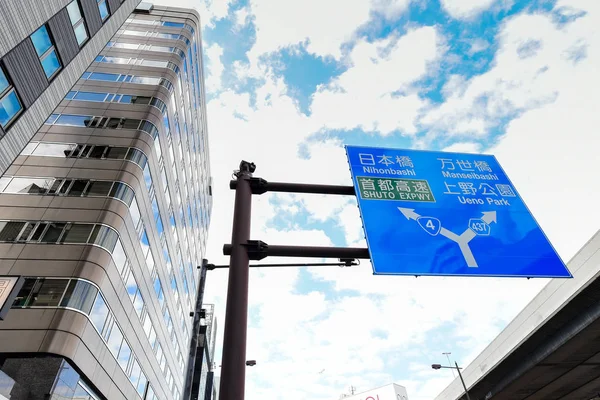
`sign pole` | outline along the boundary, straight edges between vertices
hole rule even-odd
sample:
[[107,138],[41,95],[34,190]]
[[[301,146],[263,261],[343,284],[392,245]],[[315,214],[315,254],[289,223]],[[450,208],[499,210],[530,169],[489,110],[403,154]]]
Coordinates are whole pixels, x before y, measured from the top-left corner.
[[232,246],[229,273],[224,332],[221,378],[219,400],[244,400],[245,390],[246,345],[247,335],[248,301],[249,271],[249,258],[246,245],[250,237],[252,192],[250,183],[250,179],[256,167],[253,163],[241,161],[239,171],[235,172],[237,180],[232,231]]
[[471,400],[466,385],[462,376],[462,374],[458,365],[457,362],[455,362],[456,368],[458,372],[460,379],[466,394],[467,400]]

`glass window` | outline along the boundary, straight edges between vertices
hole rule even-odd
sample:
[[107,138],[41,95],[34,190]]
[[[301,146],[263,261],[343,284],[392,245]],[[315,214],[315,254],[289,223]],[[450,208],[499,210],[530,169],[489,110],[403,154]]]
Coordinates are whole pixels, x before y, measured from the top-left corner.
[[47,223],[39,223],[37,226],[30,239],[30,241],[35,242],[39,241],[40,238],[44,232],[48,225]]
[[149,384],[147,392],[145,399],[148,400],[158,400],[157,397],[156,398],[153,388]]
[[69,156],[74,149],[76,148],[76,144],[69,144],[47,143],[39,143],[35,150],[33,151],[32,155],[37,156],[44,156],[65,157]]
[[50,49],[53,47],[52,41],[51,40],[47,29],[45,25],[41,27],[30,36],[37,54],[39,58]]
[[74,26],[74,32],[79,45],[81,46],[86,41],[88,37],[87,32],[84,21],[82,18],[80,25]]
[[0,93],[2,93],[6,91],[9,88],[10,84],[3,71],[0,70]]
[[95,72],[90,74],[86,77],[84,74],[84,79],[96,80],[103,81],[114,81],[116,82],[119,76],[119,74],[106,73]]
[[65,195],[69,189],[73,181],[74,180],[66,179],[65,179],[62,184],[57,193],[58,194],[60,194]]
[[105,154],[105,158],[110,159],[124,159],[127,153],[128,149],[127,147],[109,147],[107,153]]
[[0,221],[0,242],[12,242],[16,241],[19,235],[25,224],[25,222],[4,221]]
[[90,317],[93,323],[96,328],[100,333],[103,331],[104,327],[109,311],[107,306],[102,296],[103,295],[98,294],[95,301],[91,311]]
[[97,0],[98,7],[100,12],[100,14],[102,21],[105,21],[108,17],[110,14],[108,8],[107,1],[105,0]]
[[134,307],[135,310],[138,316],[139,317],[140,317],[144,306],[144,302],[140,292],[139,289],[136,293],[135,299],[133,303]]
[[155,330],[152,325],[148,338],[152,348],[154,349],[156,345],[156,339],[157,339]]
[[128,344],[125,340],[123,340],[117,359],[119,363],[119,364],[123,370],[126,370],[131,354],[131,350]]
[[112,323],[114,324],[111,331],[107,341],[108,348],[115,358],[117,358],[119,354],[119,351],[123,342],[123,335],[120,330],[116,323]]
[[77,100],[87,101],[100,102],[104,102],[104,101],[106,97],[107,93],[91,92],[80,92],[82,91],[75,93],[74,99]]
[[146,388],[147,383],[147,379],[145,375],[141,370],[140,373],[140,377],[137,386],[137,391],[140,396],[143,396]]
[[141,369],[137,361],[137,360],[134,359],[133,364],[130,375],[129,376],[131,382],[136,389],[140,378],[141,373]]
[[5,128],[20,112],[22,110],[22,106],[14,88],[8,84],[4,72],[0,69],[0,88],[4,87],[4,90],[0,90],[0,125]]
[[137,206],[137,201],[133,201],[131,205],[130,206],[130,214],[135,225],[137,226],[140,220],[141,220],[141,216],[138,205]]
[[98,291],[96,287],[87,282],[78,280],[71,280],[60,305],[62,307],[68,307],[80,310],[87,314],[89,314],[96,298]]
[[113,182],[109,181],[92,181],[89,186],[87,190],[87,196],[108,196],[110,190],[112,186]]
[[44,194],[52,185],[55,179],[51,178],[13,178],[9,185],[4,189],[4,193],[16,193],[39,194]]
[[140,124],[140,120],[138,119],[133,119],[127,118],[125,119],[124,119],[122,124],[121,127],[123,129],[138,129],[138,128]]
[[28,238],[36,224],[37,223],[31,222],[27,222],[29,223],[26,223],[25,227],[22,231],[19,238],[19,241],[25,242]]
[[45,24],[32,34],[31,37],[34,47],[47,77],[50,78],[61,68],[61,64],[49,33]]
[[119,239],[116,244],[112,256],[116,266],[120,274],[122,274],[123,269],[127,261],[127,257],[120,241]]
[[61,241],[65,243],[87,243],[89,237],[91,233],[94,226],[93,224],[74,224],[67,228]]
[[12,178],[10,177],[0,177],[0,192],[4,192],[4,191],[6,187],[10,182]]
[[134,197],[134,193],[132,189],[127,185],[123,183],[119,182],[115,182],[110,192],[110,196],[121,200],[130,206]]
[[74,180],[69,191],[68,195],[71,196],[80,196],[84,193],[85,189],[88,184],[89,180]]
[[146,157],[140,150],[134,148],[130,148],[126,156],[126,159],[133,162],[137,164],[143,169],[146,163],[147,162]]
[[118,236],[116,232],[112,229],[106,226],[96,225],[92,234],[90,238],[90,242],[98,245],[106,249],[112,253],[115,247],[118,240]]
[[56,125],[71,126],[82,127],[86,127],[91,122],[92,118],[91,116],[77,115],[73,115],[63,114],[58,117],[54,124]]
[[60,237],[63,230],[66,224],[62,223],[49,223],[47,229],[42,237],[41,242],[46,243],[56,243]]
[[148,254],[149,248],[149,243],[147,235],[145,231],[143,231],[143,232],[140,239],[140,243],[144,257]]
[[125,286],[129,296],[133,304],[137,291],[138,293],[138,287],[132,272],[129,269],[128,274],[126,281],[124,278],[125,284]]
[[43,279],[38,281],[33,290],[28,306],[58,306],[68,283],[68,279]]
[[83,19],[78,1],[79,0],[73,0],[67,7],[67,9],[69,16],[77,41],[80,46],[87,40],[88,36],[84,19]]
[[109,146],[94,146],[90,152],[89,153],[88,157],[90,158],[94,158],[98,159],[102,158],[104,154],[108,147]]
[[41,59],[42,66],[45,72],[47,77],[50,78],[60,69],[61,65],[57,53],[54,49],[48,53],[43,59]]
[[23,286],[15,298],[13,305],[13,307],[23,307],[27,305],[27,301],[35,285],[36,279],[25,279]]

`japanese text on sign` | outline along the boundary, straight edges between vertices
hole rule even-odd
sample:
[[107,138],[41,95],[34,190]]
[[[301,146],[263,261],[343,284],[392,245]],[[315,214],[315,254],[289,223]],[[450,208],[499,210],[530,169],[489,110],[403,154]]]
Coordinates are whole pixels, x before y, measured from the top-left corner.
[[427,202],[436,202],[427,180],[387,178],[357,177],[361,199],[390,200]]

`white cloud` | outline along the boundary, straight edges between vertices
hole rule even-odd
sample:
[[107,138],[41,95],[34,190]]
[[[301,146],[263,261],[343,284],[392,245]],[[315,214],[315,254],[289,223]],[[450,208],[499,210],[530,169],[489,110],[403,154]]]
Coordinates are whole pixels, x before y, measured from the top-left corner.
[[234,12],[233,18],[234,24],[234,30],[238,31],[249,23],[250,18],[250,14],[249,7],[242,7]]
[[390,20],[399,16],[407,9],[410,4],[411,0],[372,0],[372,7],[374,11],[381,13],[388,19]]
[[454,152],[477,153],[479,153],[481,149],[481,145],[477,143],[473,142],[458,142],[444,148],[443,151]]
[[223,53],[223,48],[217,44],[213,42],[207,49],[206,47],[205,53],[208,59],[207,72],[206,81],[205,79],[206,90],[210,92],[215,92],[220,90],[222,82],[222,75],[224,71],[224,65],[221,60]]
[[497,0],[441,0],[441,4],[448,14],[457,19],[469,19],[475,17],[482,12],[490,8]]
[[556,27],[549,16],[538,14],[523,14],[515,17],[504,25],[498,36],[499,49],[495,56],[492,69],[465,82],[461,82],[459,78],[444,89],[447,99],[443,104],[429,111],[419,122],[433,134],[464,135],[476,134],[484,135],[504,118],[510,117],[517,113],[536,108],[555,101],[564,81],[574,66],[573,60],[567,57],[568,51],[576,46],[580,49],[582,35],[574,29]]
[[[174,7],[191,8],[197,10],[201,17],[201,23],[203,28],[207,26],[213,26],[215,22],[228,17],[229,7],[235,0],[169,0],[168,5]],[[158,5],[166,5],[164,0],[149,0],[149,1]]]
[[[313,96],[312,109],[312,119],[317,121],[318,125],[330,129],[351,129],[360,128],[366,131],[376,131],[384,135],[399,130],[406,134],[414,134],[416,130],[415,121],[426,102],[418,97],[417,90],[412,87],[413,83],[426,75],[429,69],[443,52],[439,35],[431,26],[411,30],[399,38],[390,37],[372,43],[362,40],[357,43],[349,56],[351,65],[349,69],[337,77],[327,87],[322,87]],[[408,59],[405,54],[412,54]]]
[[301,2],[286,0],[250,0],[250,9],[255,21],[257,41],[249,53],[249,57],[254,63],[260,55],[277,51],[283,48],[299,45],[306,45],[307,52],[324,57],[331,56],[339,60],[342,56],[341,46],[354,40],[357,29],[370,21],[373,13],[383,15],[387,20],[399,17],[408,7],[412,0],[329,0],[324,2],[316,0],[308,0]]
[[[457,360],[465,366],[544,284],[545,280],[480,279],[475,286],[473,279],[391,277],[373,276],[369,261],[356,268],[309,268],[311,276],[338,291],[308,290],[300,269],[260,269],[251,271],[250,305],[254,319],[250,320],[248,356],[258,360],[258,366],[247,370],[247,399],[336,399],[351,384],[362,390],[395,381],[408,387],[410,399],[432,399],[453,377],[429,370],[428,364],[440,361],[442,350],[465,354]],[[506,136],[492,149],[563,257],[568,259],[600,225],[596,204],[600,201],[600,187],[592,176],[600,143],[593,128],[600,125],[595,89],[599,85],[600,45],[594,33],[599,19],[592,9],[589,15],[559,29],[544,15],[520,15],[505,25],[499,36],[499,49],[490,72],[468,80],[456,76],[445,88],[445,103],[423,120],[433,130],[446,133],[467,132],[470,136],[446,149],[465,152],[481,150],[471,135],[488,131],[489,122],[518,109],[523,115],[508,125]],[[220,255],[222,244],[230,242],[233,193],[227,188],[231,173],[242,158],[257,162],[256,176],[275,181],[349,184],[349,174],[340,141],[311,142],[306,146],[310,159],[298,158],[298,146],[325,126],[377,128],[386,134],[396,126],[411,133],[423,105],[418,99],[406,108],[385,98],[394,90],[410,93],[412,83],[425,75],[443,52],[441,40],[433,28],[412,29],[405,37],[369,42],[360,41],[349,55],[350,69],[316,95],[311,118],[300,113],[282,81],[265,72],[265,83],[257,90],[255,104],[248,93],[221,92],[208,106],[215,203],[209,242],[209,256],[214,263],[227,260]],[[253,197],[252,237],[270,243],[330,245],[332,240],[320,230],[294,225],[279,230],[266,223],[276,214],[311,211],[311,221],[336,220],[350,246],[365,246],[355,203],[338,197],[279,195],[273,203],[266,194]],[[207,286],[207,300],[214,300],[222,319],[226,289],[226,271],[211,271]],[[453,348],[432,349],[424,346],[426,333],[442,326],[451,338]],[[425,361],[422,369],[415,364],[404,377],[386,364],[392,353],[400,365],[416,358]],[[518,49],[531,40],[542,43],[528,58],[520,59]],[[573,47],[585,49],[584,58],[572,59]],[[341,296],[340,290],[354,290],[359,296]],[[489,101],[480,104],[483,95]]]
[[318,0],[307,0],[302,2],[286,0],[250,0],[250,8],[255,20],[257,41],[250,52],[250,58],[255,59],[261,54],[273,52],[286,47],[308,42],[307,50],[312,53],[323,56],[331,55],[337,58],[341,57],[340,47],[343,43],[351,40],[356,29],[369,20],[370,0],[331,0],[323,2]]

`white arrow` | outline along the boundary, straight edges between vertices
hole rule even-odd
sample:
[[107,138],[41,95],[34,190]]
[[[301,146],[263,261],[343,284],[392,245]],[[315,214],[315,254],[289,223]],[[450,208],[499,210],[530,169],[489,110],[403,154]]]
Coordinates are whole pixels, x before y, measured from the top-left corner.
[[403,215],[409,220],[411,219],[416,220],[421,216],[415,212],[414,209],[413,209],[398,207],[398,208]]
[[497,216],[496,211],[487,211],[489,212],[484,212],[482,213],[483,215],[481,219],[488,224],[492,223],[493,222],[497,222]]
[[[468,227],[460,236],[442,227],[440,230],[441,235],[458,244],[462,254],[466,262],[468,267],[476,268],[478,265],[469,246],[469,242],[476,237],[476,233]],[[414,209],[398,207],[398,210],[409,220],[416,220],[421,217]],[[497,221],[497,215],[496,211],[487,211],[482,213],[481,220],[487,224],[496,223]]]

